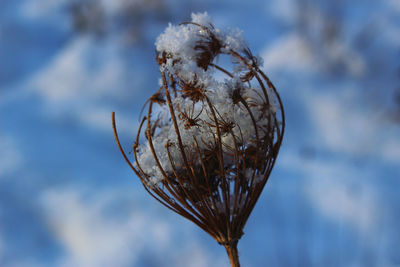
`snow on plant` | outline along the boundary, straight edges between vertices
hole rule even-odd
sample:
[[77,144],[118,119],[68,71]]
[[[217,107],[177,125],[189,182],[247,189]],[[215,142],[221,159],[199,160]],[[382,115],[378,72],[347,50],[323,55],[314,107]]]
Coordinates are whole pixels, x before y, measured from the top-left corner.
[[[161,88],[150,97],[147,103],[147,113],[142,119],[133,147],[134,162],[128,159],[119,142],[113,112],[113,127],[118,146],[129,165],[141,180],[146,190],[156,199],[170,209],[195,223],[226,248],[232,266],[239,266],[237,244],[243,233],[243,228],[267,181],[277,157],[284,133],[284,114],[281,100],[275,88],[269,79],[260,69],[261,59],[252,55],[239,30],[224,31],[214,28],[207,13],[192,15],[192,21],[168,26],[163,34],[158,37],[156,42],[157,58],[161,74]],[[227,67],[216,65],[222,56],[227,56],[230,62]]]

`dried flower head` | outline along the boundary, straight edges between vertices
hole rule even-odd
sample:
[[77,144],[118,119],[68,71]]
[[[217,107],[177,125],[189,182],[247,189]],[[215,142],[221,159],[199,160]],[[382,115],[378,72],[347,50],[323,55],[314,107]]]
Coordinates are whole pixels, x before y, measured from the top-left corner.
[[[157,61],[160,66],[162,86],[148,101],[147,115],[142,119],[133,148],[134,162],[130,162],[119,143],[113,114],[113,122],[116,139],[123,155],[128,163],[141,180],[146,190],[155,198],[167,207],[195,223],[226,248],[233,266],[239,266],[236,246],[243,233],[243,228],[267,181],[276,159],[282,141],[284,129],[284,115],[282,103],[275,88],[268,78],[260,69],[261,60],[253,55],[247,47],[240,31],[224,31],[214,28],[207,14],[192,14],[192,21],[175,26],[169,25],[156,41],[157,53]],[[219,57],[226,55],[230,60],[230,69],[217,65]]]

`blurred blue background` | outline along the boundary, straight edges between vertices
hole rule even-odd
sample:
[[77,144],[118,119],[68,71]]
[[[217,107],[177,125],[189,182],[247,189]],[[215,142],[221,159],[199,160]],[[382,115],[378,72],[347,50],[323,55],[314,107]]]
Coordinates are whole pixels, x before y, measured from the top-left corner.
[[396,0],[368,1],[288,0],[206,1],[154,0],[0,0],[0,266],[124,267],[129,266],[155,267],[159,266],[218,267],[229,265],[225,250],[193,224],[161,206],[146,193],[119,153],[113,137],[110,114],[115,110],[122,143],[130,150],[137,129],[139,112],[144,102],[158,87],[159,72],[155,59],[155,40],[169,22],[178,23],[190,19],[190,13],[208,11],[218,28],[237,27],[242,29],[252,51],[264,58],[264,69],[281,93],[287,113],[287,131],[275,169],[247,225],[239,245],[241,266],[400,266],[400,194],[400,2]]

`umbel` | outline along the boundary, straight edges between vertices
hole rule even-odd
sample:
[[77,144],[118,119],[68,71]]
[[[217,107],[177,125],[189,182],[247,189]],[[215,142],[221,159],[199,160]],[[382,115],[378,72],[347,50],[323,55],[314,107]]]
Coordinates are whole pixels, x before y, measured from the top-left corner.
[[[285,125],[284,109],[279,94],[270,80],[261,70],[262,60],[251,53],[239,30],[223,31],[214,27],[207,13],[192,15],[192,21],[182,23],[176,26],[170,24],[156,40],[157,60],[161,71],[160,87],[145,104],[147,111],[142,118],[133,146],[133,160],[129,159],[120,144],[117,132],[114,112],[112,116],[113,128],[117,144],[124,158],[141,181],[147,192],[169,209],[190,220],[214,238],[217,242],[225,247],[232,266],[240,266],[238,257],[237,244],[243,233],[243,229],[269,177],[276,160],[282,141]],[[217,63],[221,61],[227,63],[223,65]]]

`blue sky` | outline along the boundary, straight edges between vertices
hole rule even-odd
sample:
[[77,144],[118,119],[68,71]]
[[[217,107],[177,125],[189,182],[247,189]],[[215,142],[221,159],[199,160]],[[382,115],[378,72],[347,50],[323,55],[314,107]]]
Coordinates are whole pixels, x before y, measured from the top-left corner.
[[400,107],[395,105],[400,86],[400,3],[395,0],[373,1],[339,1],[335,5],[326,1],[275,0],[271,1],[180,1],[176,0],[132,1],[132,9],[123,8],[124,1],[95,1],[102,12],[89,19],[88,28],[74,28],[71,4],[83,1],[50,0],[0,1],[0,266],[60,266],[64,267],[131,266],[147,267],[158,266],[229,266],[224,249],[194,225],[161,206],[146,193],[117,150],[111,127],[111,112],[115,110],[122,143],[127,147],[131,147],[138,124],[138,116],[143,103],[158,87],[158,67],[154,59],[156,38],[170,22],[177,23],[189,19],[191,12],[208,11],[218,28],[237,27],[242,29],[252,51],[264,58],[264,69],[281,93],[287,117],[287,130],[278,160],[267,185],[245,228],[245,234],[239,243],[242,266],[400,266],[400,230],[397,223],[400,215],[398,188],[400,184]]

